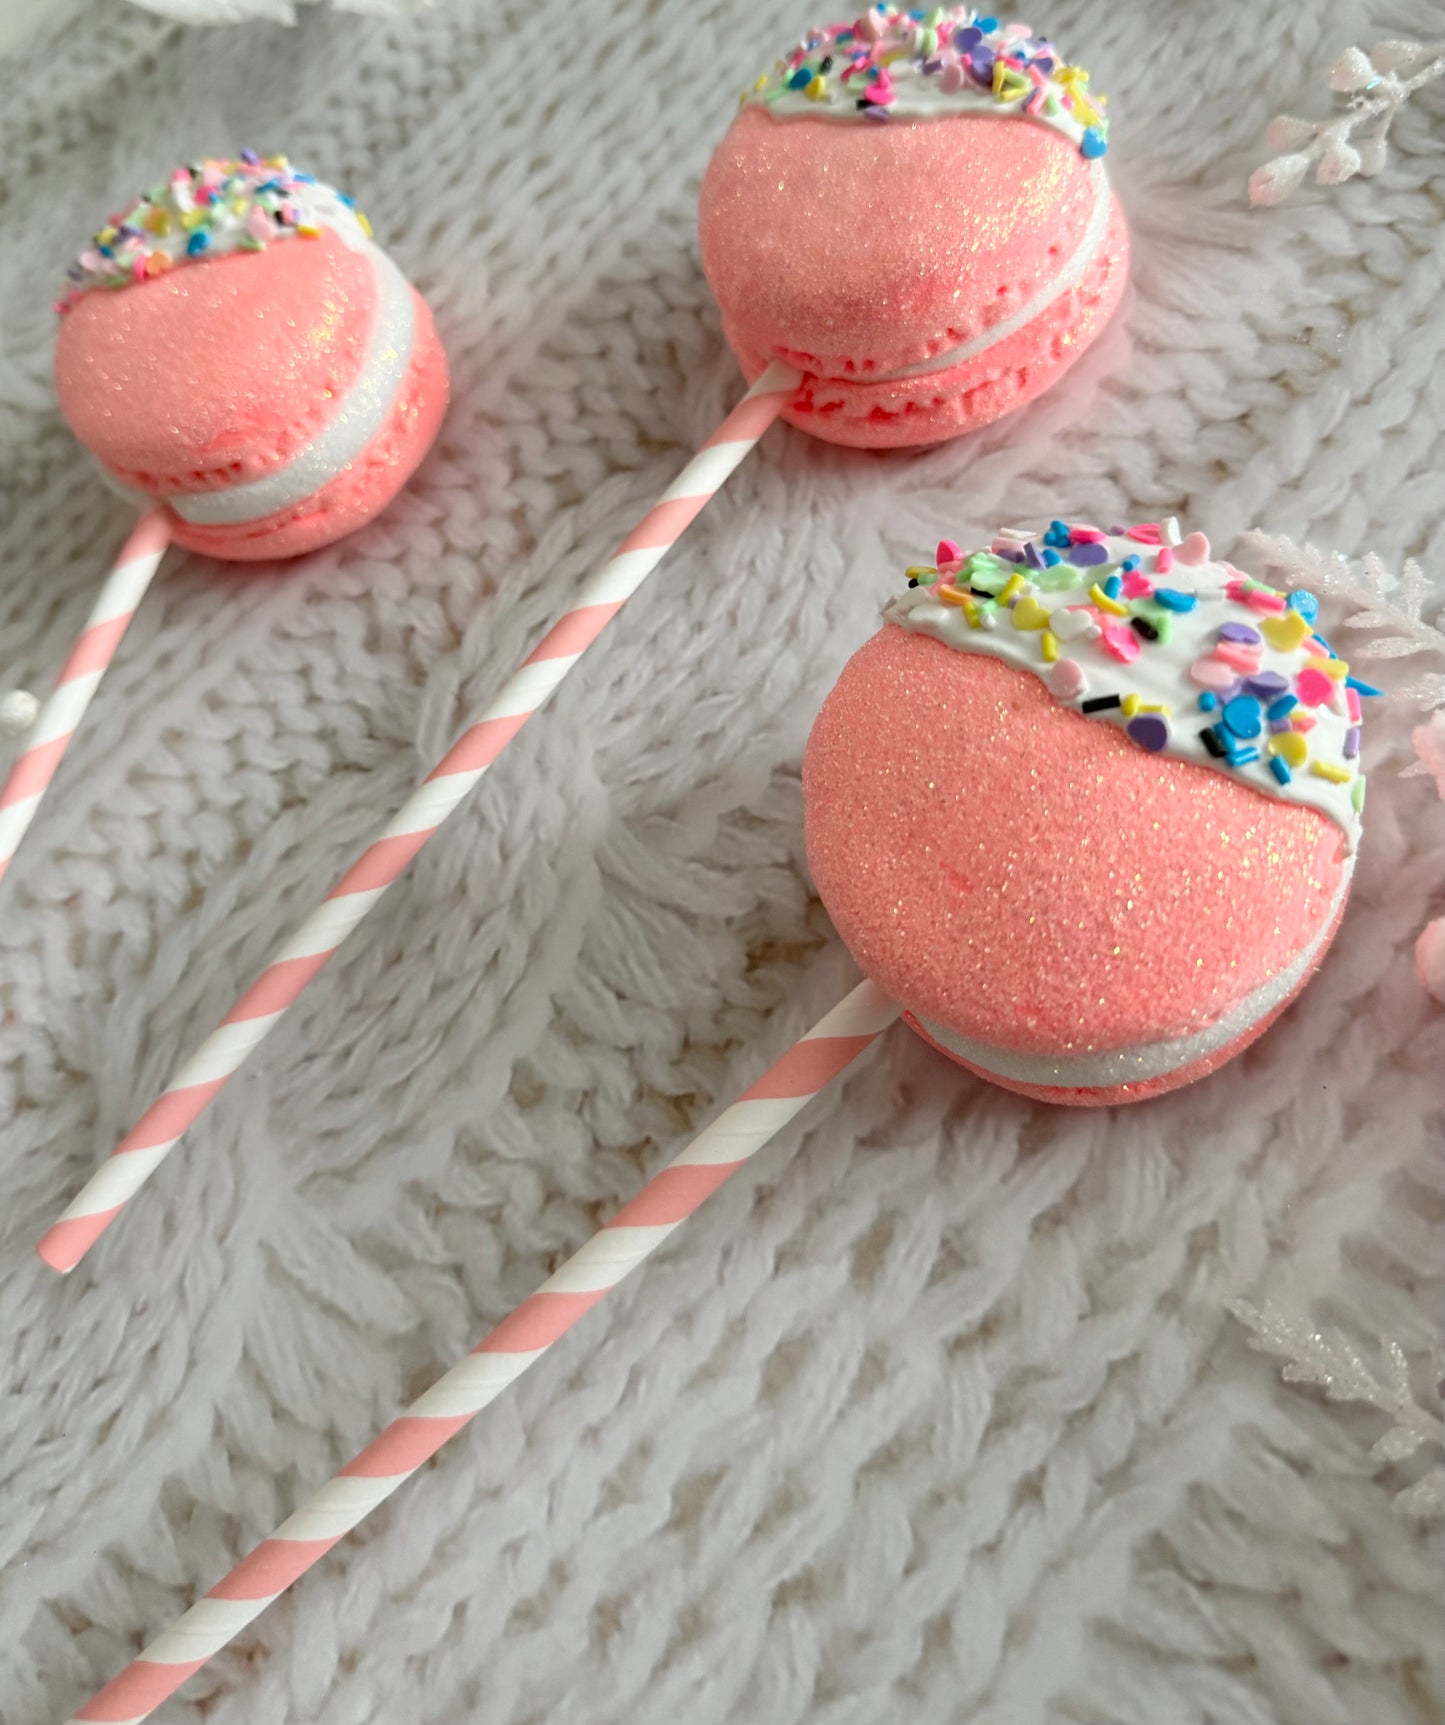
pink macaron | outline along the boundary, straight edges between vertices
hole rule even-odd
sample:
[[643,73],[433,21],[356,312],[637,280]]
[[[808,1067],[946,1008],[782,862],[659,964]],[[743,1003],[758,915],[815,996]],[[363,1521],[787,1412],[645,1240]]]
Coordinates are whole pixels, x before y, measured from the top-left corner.
[[968,7],[941,9],[926,20],[891,6],[874,6],[855,23],[816,29],[754,87],[709,164],[701,190],[699,228],[704,269],[722,308],[725,334],[750,380],[779,358],[807,374],[789,422],[830,441],[866,448],[929,444],[981,426],[1031,401],[1063,374],[1095,339],[1120,302],[1128,268],[1128,231],[1104,165],[1108,129],[1101,100],[1087,93],[1088,75],[1023,26],[976,19]]
[[1203,1077],[1252,1042],[1293,999],[1316,969],[1341,918],[1353,868],[1365,782],[1359,766],[1361,696],[1371,694],[1315,633],[1312,596],[1280,594],[1211,559],[1201,535],[1171,546],[1169,524],[1106,533],[1056,522],[1046,535],[1014,535],[967,559],[945,541],[939,566],[911,571],[911,586],[886,606],[884,626],[847,665],[816,721],[803,762],[807,852],[818,892],[860,968],[903,1005],[908,1024],[959,1063],[1005,1087],[1049,1101],[1093,1105],[1139,1100]]
[[166,503],[177,543],[227,559],[243,561],[293,556],[344,536],[386,508],[433,443],[448,402],[448,366],[427,305],[375,241],[352,201],[274,156],[263,161],[247,151],[242,158],[182,168],[102,229],[72,269],[54,361],[58,398],[67,422],[113,480],[141,500]]

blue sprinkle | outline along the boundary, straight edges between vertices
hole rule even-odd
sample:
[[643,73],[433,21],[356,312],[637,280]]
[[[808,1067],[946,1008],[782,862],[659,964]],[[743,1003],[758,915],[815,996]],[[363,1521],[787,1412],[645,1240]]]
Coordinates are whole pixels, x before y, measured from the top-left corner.
[[1284,720],[1298,704],[1297,696],[1287,693],[1272,701],[1267,709],[1267,716],[1271,721]]
[[1291,782],[1292,774],[1288,764],[1282,756],[1272,755],[1269,762],[1270,769],[1277,782],[1282,786],[1287,785]]
[[1332,658],[1339,657],[1325,640],[1316,631],[1311,638]]
[[1224,723],[1235,736],[1245,739],[1253,738],[1259,735],[1262,727],[1260,702],[1252,696],[1240,695],[1227,702],[1223,710]]
[[1120,566],[1121,570],[1125,573],[1135,571],[1140,567],[1141,559],[1136,555],[1131,555],[1123,560]]
[[1228,757],[1230,765],[1237,768],[1251,763],[1259,759],[1259,752],[1257,748],[1248,747],[1246,748],[1229,748]]
[[1056,550],[1050,548],[1045,550],[1042,554],[1044,567],[1052,567],[1058,565],[1062,560],[1059,554]]
[[186,252],[191,256],[198,256],[206,250],[209,244],[209,236],[203,231],[196,231],[191,234],[187,242]]
[[1122,580],[1117,574],[1109,576],[1104,585],[1104,590],[1108,597],[1117,599],[1122,591]]
[[1186,613],[1193,610],[1197,603],[1196,595],[1169,588],[1156,588],[1154,595],[1155,600],[1166,608],[1175,612]]
[[976,20],[977,26],[985,35],[991,34],[999,28],[998,21],[995,17],[985,17]]
[[1298,589],[1288,594],[1286,603],[1289,608],[1297,612],[1311,625],[1317,620],[1319,609],[1319,600],[1314,594],[1304,589]]
[[788,80],[788,88],[792,90],[801,90],[806,88],[812,81],[813,74],[809,68],[804,66],[798,68]]
[[1084,132],[1080,145],[1081,154],[1087,159],[1095,159],[1104,156],[1107,150],[1107,142],[1101,130],[1096,127],[1090,127]]
[[1382,691],[1352,676],[1347,676],[1345,680],[1347,686],[1353,688],[1363,697],[1382,696]]
[[1204,691],[1199,696],[1198,703],[1201,710],[1205,712],[1213,712],[1218,705],[1217,696],[1211,691]]

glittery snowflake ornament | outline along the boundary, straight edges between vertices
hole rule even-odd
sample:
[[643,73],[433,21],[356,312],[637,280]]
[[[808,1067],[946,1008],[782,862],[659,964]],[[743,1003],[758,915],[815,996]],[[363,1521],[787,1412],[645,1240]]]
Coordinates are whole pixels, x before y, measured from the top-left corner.
[[[1288,1316],[1267,1301],[1261,1309],[1237,1299],[1228,1308],[1251,1333],[1250,1347],[1285,1360],[1280,1374],[1287,1383],[1317,1387],[1329,1401],[1369,1404],[1392,1422],[1369,1449],[1365,1466],[1376,1476],[1422,1453],[1429,1458],[1412,1484],[1395,1491],[1392,1501],[1402,1513],[1423,1520],[1436,1520],[1445,1514],[1445,1420],[1441,1416],[1441,1386],[1445,1373],[1445,1353],[1435,1348],[1426,1368],[1417,1373],[1402,1344],[1385,1337],[1379,1344],[1379,1366],[1371,1365],[1343,1332],[1319,1330],[1308,1318]],[[1426,1399],[1417,1395],[1416,1378],[1431,1380]]]
[[[1313,164],[1317,184],[1335,186],[1356,176],[1374,177],[1385,164],[1387,134],[1397,114],[1415,91],[1445,74],[1445,43],[1431,45],[1405,41],[1384,41],[1365,51],[1352,46],[1331,65],[1328,82],[1331,90],[1349,99],[1344,110],[1328,121],[1316,122],[1281,116],[1272,121],[1265,135],[1269,146],[1280,153],[1255,171],[1248,183],[1249,200],[1256,205],[1276,205],[1298,187]],[[1376,121],[1368,136],[1356,138],[1356,130]]]

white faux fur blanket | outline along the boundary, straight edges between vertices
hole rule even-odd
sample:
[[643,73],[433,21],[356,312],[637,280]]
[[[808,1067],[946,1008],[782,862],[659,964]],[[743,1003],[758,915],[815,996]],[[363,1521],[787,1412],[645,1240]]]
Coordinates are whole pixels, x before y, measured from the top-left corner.
[[[1247,527],[1445,570],[1445,172],[1440,85],[1411,104],[1382,177],[1251,212],[1242,195],[1273,113],[1325,111],[1324,67],[1348,43],[1439,32],[1439,5],[1057,0],[1045,25],[1114,100],[1111,167],[1135,230],[1134,292],[1117,329],[1044,401],[978,436],[921,455],[859,456],[774,430],[646,590],[82,1268],[60,1281],[31,1257],[32,1239],[741,392],[696,256],[695,187],[740,89],[813,14],[798,0],[761,19],[756,0],[453,0],[406,22],[306,8],[298,25],[196,30],[108,0],[56,0],[54,19],[0,74],[0,662],[6,681],[44,690],[128,521],[60,423],[49,386],[50,306],[63,265],[99,216],[174,160],[244,145],[279,148],[360,195],[383,241],[432,302],[455,367],[456,398],[437,450],[386,518],[345,544],[271,575],[179,559],[154,587],[0,896],[0,1720],[58,1722],[540,1279],[837,996],[853,975],[810,889],[801,854],[798,764],[811,715],[908,561],[1018,518],[1176,514],[1227,551]],[[1429,779],[1400,779],[1417,713],[1397,705],[1369,728],[1370,818],[1351,911],[1320,979],[1255,1049],[1215,1081],[1133,1110],[1061,1113],[974,1083],[899,1029],[521,1384],[167,1705],[162,1719],[229,1725],[1442,1725],[1438,1551],[1391,1499],[1426,1463],[1370,1459],[1387,1418],[1284,1383],[1227,1309],[1235,1298],[1317,1316],[1365,1350],[1396,1337],[1425,1376],[1441,1302],[1441,1016],[1413,979],[1412,941],[1439,904],[1442,826]]]

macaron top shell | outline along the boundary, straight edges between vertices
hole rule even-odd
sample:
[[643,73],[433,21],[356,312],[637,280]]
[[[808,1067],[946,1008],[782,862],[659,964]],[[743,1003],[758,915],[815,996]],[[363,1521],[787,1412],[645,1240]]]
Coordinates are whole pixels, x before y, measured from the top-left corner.
[[699,227],[704,270],[739,340],[752,350],[830,378],[874,382],[902,369],[938,361],[1027,308],[1102,229],[1110,194],[1101,168],[1053,130],[986,114],[960,113],[912,123],[853,125],[822,119],[779,120],[760,107],[742,109],[709,164],[701,191]]
[[990,1046],[1044,1055],[1087,1055],[1182,1037],[1216,1024],[1311,949],[1339,912],[1352,865],[1333,823],[1314,809],[1273,801],[1242,782],[1138,747],[1119,731],[1060,706],[1038,679],[996,659],[959,653],[938,640],[888,623],[848,664],[813,726],[804,761],[805,832],[810,871],[839,934],[864,971],[919,1018]]
[[376,273],[367,255],[325,230],[316,237],[215,257],[202,268],[176,268],[115,292],[94,291],[80,295],[60,324],[54,368],[61,410],[79,439],[119,481],[142,490],[167,495],[226,487],[253,480],[294,458],[352,388],[366,356],[376,312]]

